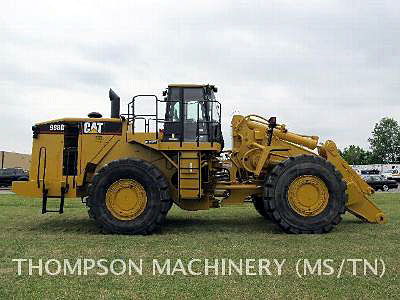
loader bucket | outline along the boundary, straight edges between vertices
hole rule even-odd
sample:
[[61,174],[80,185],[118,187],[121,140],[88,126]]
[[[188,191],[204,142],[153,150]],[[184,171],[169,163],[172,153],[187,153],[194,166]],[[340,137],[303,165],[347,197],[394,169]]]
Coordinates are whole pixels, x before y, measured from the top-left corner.
[[336,144],[332,141],[328,140],[323,145],[318,147],[319,154],[333,164],[342,175],[344,180],[347,185],[347,195],[346,210],[360,219],[368,222],[382,224],[387,222],[386,218],[384,214],[369,198],[374,192],[374,191],[352,168],[340,155],[337,149]]

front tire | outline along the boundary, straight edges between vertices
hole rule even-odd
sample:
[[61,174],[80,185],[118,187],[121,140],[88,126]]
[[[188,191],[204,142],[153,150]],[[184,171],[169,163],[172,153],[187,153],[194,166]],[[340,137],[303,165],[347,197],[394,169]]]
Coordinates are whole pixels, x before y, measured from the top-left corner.
[[134,234],[149,234],[160,228],[164,221],[167,213],[171,206],[172,202],[169,195],[168,186],[165,179],[161,173],[156,167],[141,159],[121,159],[110,163],[102,168],[95,175],[91,183],[88,188],[88,195],[87,204],[89,208],[88,215],[95,220],[97,226],[105,233]]
[[266,219],[269,219],[267,212],[264,206],[264,202],[262,197],[257,195],[252,195],[251,198],[255,209],[260,215]]
[[342,180],[341,174],[335,169],[333,165],[321,157],[306,155],[300,155],[302,156],[292,157],[275,167],[265,181],[264,194],[264,205],[272,219],[276,223],[286,232],[291,233],[323,233],[331,231],[333,227],[339,224],[341,220],[341,214],[345,214],[346,189],[346,185]]

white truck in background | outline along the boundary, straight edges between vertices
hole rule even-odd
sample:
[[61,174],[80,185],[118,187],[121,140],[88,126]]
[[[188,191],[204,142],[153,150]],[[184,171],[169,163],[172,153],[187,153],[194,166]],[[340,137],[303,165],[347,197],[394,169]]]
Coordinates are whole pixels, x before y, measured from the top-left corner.
[[395,181],[400,182],[400,173],[399,169],[392,169],[387,171],[386,171],[381,174],[387,179],[390,180],[397,180]]

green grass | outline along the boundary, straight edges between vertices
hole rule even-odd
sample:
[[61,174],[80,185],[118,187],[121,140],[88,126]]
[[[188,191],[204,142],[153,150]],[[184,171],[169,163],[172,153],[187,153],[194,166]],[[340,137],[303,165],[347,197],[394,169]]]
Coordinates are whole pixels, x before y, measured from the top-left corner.
[[[64,215],[52,214],[40,215],[40,199],[26,199],[11,195],[0,195],[0,299],[19,298],[90,298],[107,299],[122,298],[129,299],[168,298],[179,299],[192,298],[203,299],[228,298],[232,299],[277,298],[398,298],[400,294],[400,193],[377,193],[375,201],[387,214],[389,222],[383,225],[365,224],[347,213],[341,224],[328,235],[289,235],[281,233],[274,225],[266,221],[257,214],[251,204],[199,212],[185,212],[175,207],[171,210],[161,233],[145,236],[124,236],[100,234],[92,221],[87,217],[86,210],[79,200],[68,200]],[[250,258],[286,259],[282,275],[264,276],[215,276],[153,275],[151,266],[152,258],[161,260],[182,258],[186,263],[193,258],[205,259],[228,258],[235,260]],[[17,276],[17,264],[11,260],[15,258],[32,258],[36,264],[39,259],[69,259],[74,262],[77,258],[106,259],[110,261],[116,258],[137,260],[144,259],[144,275],[99,276],[93,273],[87,276],[69,275],[48,276],[27,275],[27,267],[23,267],[23,276]],[[317,259],[322,258],[333,259],[336,272],[341,260],[349,258],[364,258],[371,261],[376,258],[382,258],[386,266],[386,274],[381,278],[372,275],[362,276],[352,276],[348,266],[340,278],[333,276],[312,276],[297,278],[294,264],[301,258]]]

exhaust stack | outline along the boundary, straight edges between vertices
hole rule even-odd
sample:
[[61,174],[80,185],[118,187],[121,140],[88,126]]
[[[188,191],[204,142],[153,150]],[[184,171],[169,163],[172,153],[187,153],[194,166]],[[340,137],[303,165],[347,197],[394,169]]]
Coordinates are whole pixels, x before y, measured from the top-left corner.
[[111,118],[120,118],[120,97],[110,88],[109,92],[109,96],[111,103]]

